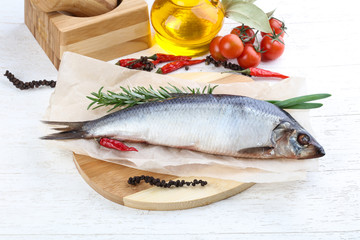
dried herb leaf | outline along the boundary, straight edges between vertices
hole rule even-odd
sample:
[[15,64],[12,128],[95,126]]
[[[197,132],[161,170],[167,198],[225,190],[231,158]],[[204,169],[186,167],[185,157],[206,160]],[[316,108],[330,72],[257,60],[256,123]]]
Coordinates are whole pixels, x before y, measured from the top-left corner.
[[239,22],[266,33],[272,32],[269,22],[267,14],[262,10],[251,2],[240,0],[227,0],[223,2],[225,10],[225,16]]
[[271,11],[266,13],[267,17],[270,18],[272,17],[276,9],[275,9]]

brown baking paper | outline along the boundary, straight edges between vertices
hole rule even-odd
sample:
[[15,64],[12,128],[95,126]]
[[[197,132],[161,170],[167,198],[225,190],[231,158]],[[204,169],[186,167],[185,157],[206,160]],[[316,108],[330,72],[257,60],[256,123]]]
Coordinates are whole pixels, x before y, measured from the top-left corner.
[[[127,143],[140,151],[138,152],[122,152],[102,147],[94,140],[82,140],[48,141],[76,153],[144,170],[183,176],[211,177],[234,180],[244,182],[274,182],[304,179],[307,171],[317,170],[317,160],[275,160],[243,159],[221,156],[217,156],[186,150],[143,144]],[[95,119],[107,114],[107,108],[99,108],[95,110],[86,110],[91,101],[86,98],[92,92],[96,92],[104,85],[104,91],[109,90],[116,92],[120,91],[120,86],[129,87],[143,86],[147,87],[150,85],[154,87],[165,86],[169,83],[176,86],[202,87],[206,84],[190,80],[178,79],[174,77],[123,68],[115,65],[79,55],[74,53],[66,52],[63,56],[62,62],[59,70],[56,88],[51,97],[49,106],[45,115],[45,120],[62,121],[79,121]],[[219,85],[214,92],[238,95],[243,95],[260,99],[280,100],[305,94],[305,81],[301,78],[291,78],[274,83],[262,81]],[[309,130],[308,111],[300,110],[290,112],[303,126]]]

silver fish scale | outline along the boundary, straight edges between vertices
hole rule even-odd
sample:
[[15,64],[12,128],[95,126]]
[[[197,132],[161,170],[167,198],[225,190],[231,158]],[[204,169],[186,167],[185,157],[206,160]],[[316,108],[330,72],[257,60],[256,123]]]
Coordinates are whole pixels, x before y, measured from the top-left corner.
[[218,95],[205,94],[201,95],[188,95],[158,102],[147,103],[119,111],[94,121],[89,122],[83,127],[88,131],[91,136],[109,136],[124,140],[139,141],[147,142],[151,144],[192,149],[213,154],[217,154],[235,156],[239,156],[238,151],[242,149],[265,146],[271,146],[271,137],[273,129],[283,120],[291,121],[290,117],[282,110],[272,104],[246,97],[226,95]]

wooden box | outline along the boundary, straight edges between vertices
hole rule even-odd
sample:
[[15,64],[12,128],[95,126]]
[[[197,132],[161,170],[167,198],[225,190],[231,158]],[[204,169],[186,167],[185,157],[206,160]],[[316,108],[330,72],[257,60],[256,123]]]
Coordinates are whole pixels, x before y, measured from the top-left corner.
[[107,13],[101,15],[90,17],[76,17],[57,12],[48,13],[42,12],[35,8],[30,0],[25,0],[25,23],[56,68],[58,68],[60,63],[62,54],[66,51],[70,51],[101,60],[107,61],[135,52],[151,47],[151,37],[148,8],[147,3],[143,0],[123,0],[121,4],[113,10]]

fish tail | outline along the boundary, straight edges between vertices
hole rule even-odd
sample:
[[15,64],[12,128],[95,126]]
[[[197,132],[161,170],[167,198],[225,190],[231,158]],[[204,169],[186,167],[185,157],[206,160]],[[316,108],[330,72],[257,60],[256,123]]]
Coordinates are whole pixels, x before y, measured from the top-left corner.
[[51,129],[53,129],[61,132],[59,132],[51,134],[41,137],[41,139],[48,140],[56,140],[77,139],[86,138],[88,137],[88,133],[87,131],[83,129],[84,124],[88,122],[87,121],[81,122],[65,122],[47,121],[43,121],[43,123],[50,125],[54,125],[61,126],[63,127],[55,127]]

